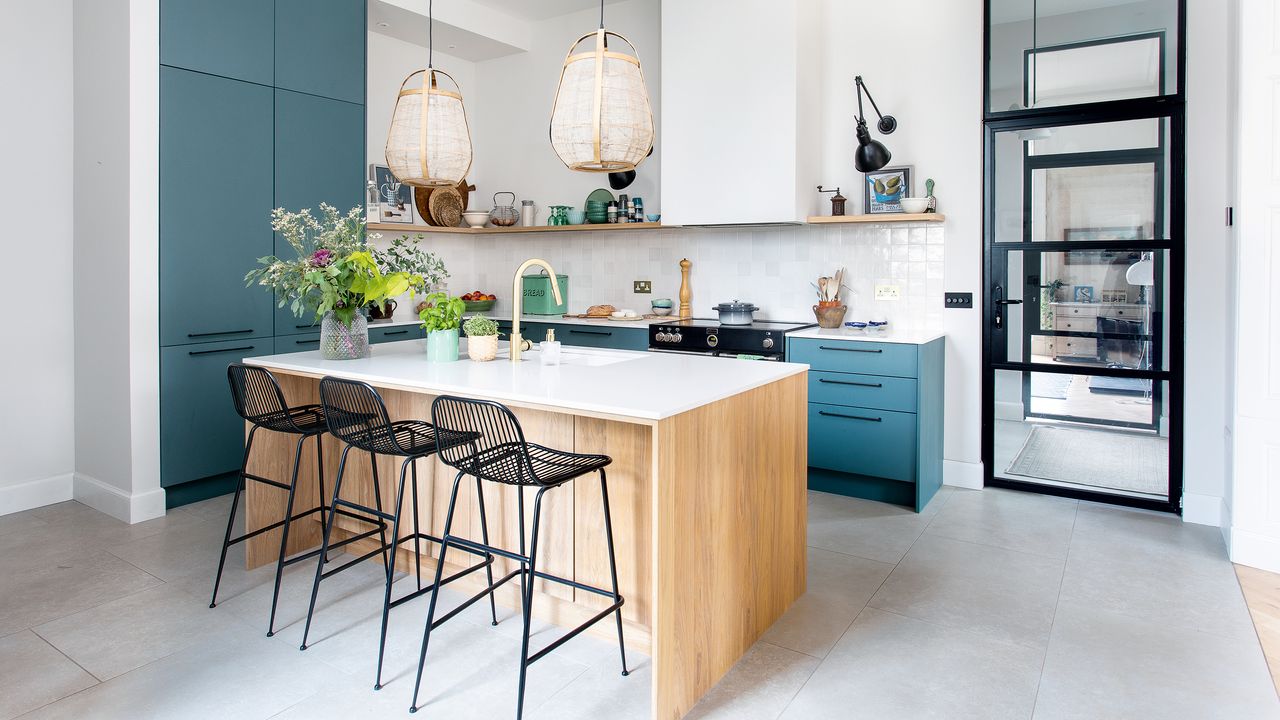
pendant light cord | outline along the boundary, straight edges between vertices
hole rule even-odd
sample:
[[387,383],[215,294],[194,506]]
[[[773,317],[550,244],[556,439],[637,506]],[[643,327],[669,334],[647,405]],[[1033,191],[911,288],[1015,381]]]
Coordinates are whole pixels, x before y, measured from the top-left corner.
[[599,28],[602,29],[605,27],[604,22],[604,4],[605,4],[604,0],[601,0],[600,7],[600,21]]
[[429,10],[429,43],[428,48],[429,52],[428,59],[428,69],[433,68],[433,30],[434,26],[433,17],[433,0],[428,0]]

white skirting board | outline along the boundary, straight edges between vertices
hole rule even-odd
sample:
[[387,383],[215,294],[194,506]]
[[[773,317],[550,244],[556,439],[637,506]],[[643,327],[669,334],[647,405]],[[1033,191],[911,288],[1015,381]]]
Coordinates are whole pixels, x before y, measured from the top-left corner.
[[975,463],[948,459],[944,459],[943,467],[944,479],[944,484],[967,489],[981,490],[984,486],[984,465],[980,462]]
[[0,516],[70,500],[73,498],[73,473],[66,473],[0,488]]
[[73,496],[75,500],[128,523],[138,523],[165,515],[165,491],[161,488],[138,494],[131,494],[86,474],[74,473]]
[[1184,493],[1182,518],[1184,522],[1217,527],[1222,527],[1227,521],[1227,510],[1223,498],[1216,496],[1191,493]]
[[1280,540],[1275,537],[1231,527],[1230,533],[1229,554],[1232,562],[1280,574]]

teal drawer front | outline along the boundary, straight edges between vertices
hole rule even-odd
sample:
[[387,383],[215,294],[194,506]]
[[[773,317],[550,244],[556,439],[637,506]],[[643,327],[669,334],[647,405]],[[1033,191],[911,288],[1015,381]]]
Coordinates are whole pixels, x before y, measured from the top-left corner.
[[410,340],[421,339],[425,337],[422,327],[415,325],[401,325],[388,327],[370,327],[369,332],[370,342],[374,344]]
[[917,380],[910,378],[811,371],[809,375],[809,397],[811,401],[827,404],[900,411],[914,413],[917,409]]
[[366,61],[366,0],[275,0],[275,86],[358,104],[365,103]]
[[271,354],[274,350],[271,338],[196,344],[162,348],[160,358],[160,440],[161,484],[166,487],[237,470],[242,459],[244,422],[235,414],[226,378],[227,365],[247,357]]
[[277,308],[275,322],[275,336],[314,334],[318,334],[320,327],[320,321],[315,318],[313,314],[308,311],[301,319],[293,315],[288,305],[283,308]]
[[884,343],[857,341],[799,338],[789,340],[788,361],[810,364],[811,370],[917,378],[917,346],[909,344]]
[[647,350],[648,342],[648,329],[626,328],[613,328],[565,324],[557,327],[557,337],[566,344],[589,347],[625,350]]
[[305,334],[274,338],[274,354],[284,354],[317,350],[319,349],[320,336],[318,332],[314,332]]
[[160,6],[160,60],[162,64],[270,86],[274,80],[274,3],[270,0],[162,0]]
[[808,416],[809,430],[809,465],[830,470],[910,482],[915,480],[917,461],[917,427],[915,414],[883,410],[867,409],[810,403]]

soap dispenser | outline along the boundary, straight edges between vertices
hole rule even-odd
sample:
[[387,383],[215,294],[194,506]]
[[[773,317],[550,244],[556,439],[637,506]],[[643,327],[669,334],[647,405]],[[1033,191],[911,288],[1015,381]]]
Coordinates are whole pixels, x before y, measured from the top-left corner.
[[555,329],[550,327],[547,331],[545,340],[539,344],[540,355],[540,361],[542,365],[559,365],[561,354],[561,343],[555,339]]

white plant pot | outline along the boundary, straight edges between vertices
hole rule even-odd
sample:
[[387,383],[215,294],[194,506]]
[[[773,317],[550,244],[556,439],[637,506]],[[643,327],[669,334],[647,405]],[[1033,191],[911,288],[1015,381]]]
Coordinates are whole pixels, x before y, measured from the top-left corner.
[[498,344],[498,335],[469,337],[467,347],[469,359],[479,362],[485,362],[494,360],[497,354]]

